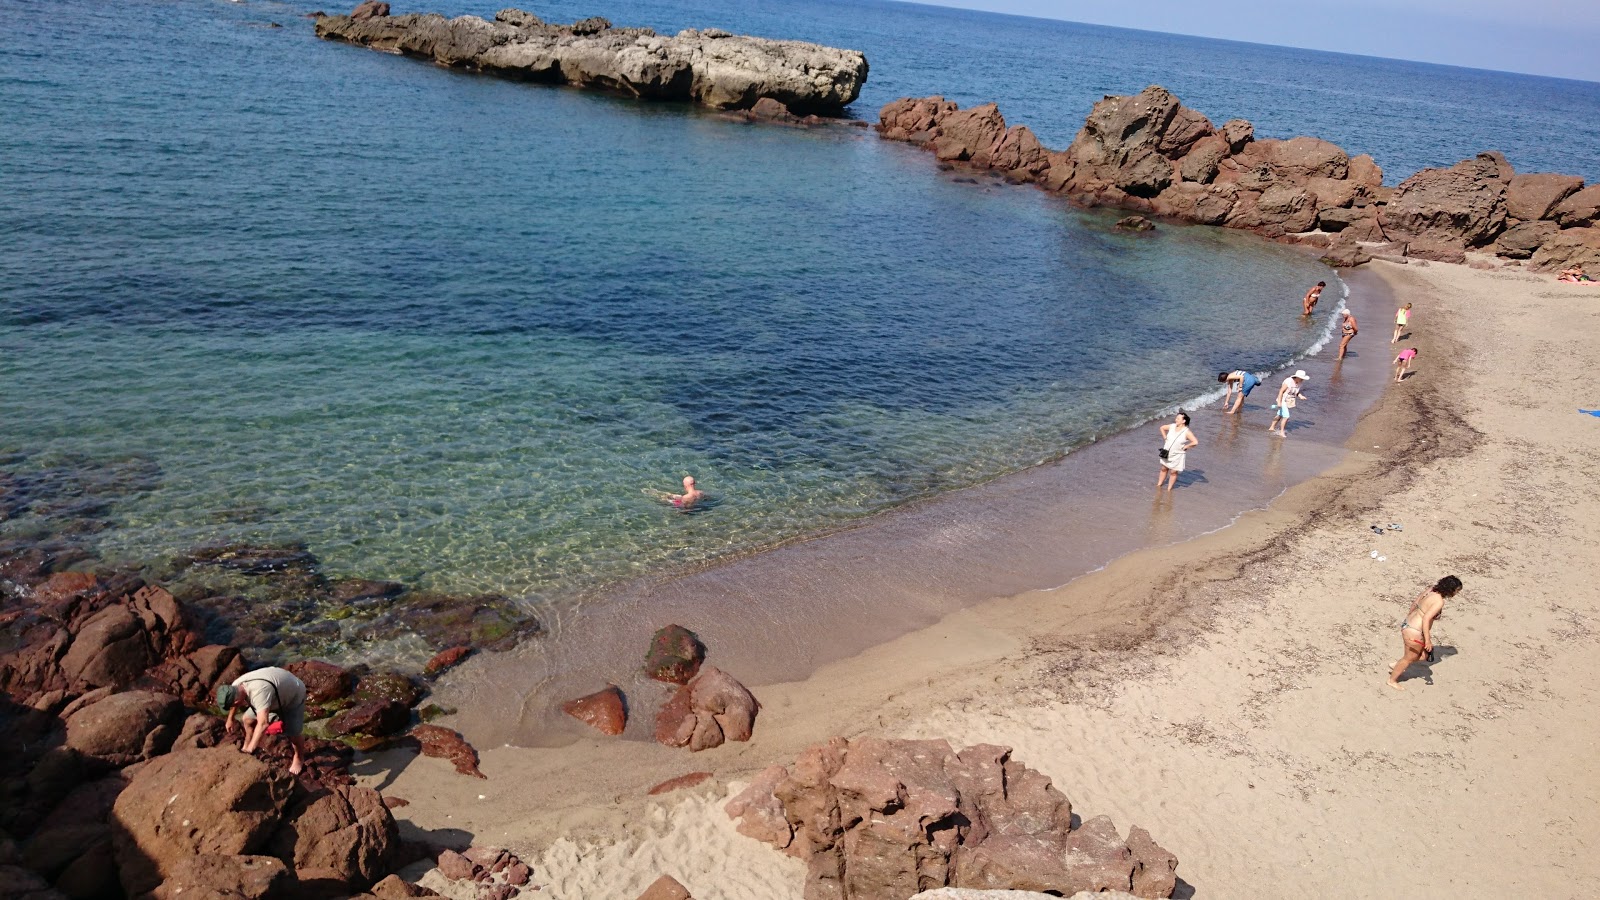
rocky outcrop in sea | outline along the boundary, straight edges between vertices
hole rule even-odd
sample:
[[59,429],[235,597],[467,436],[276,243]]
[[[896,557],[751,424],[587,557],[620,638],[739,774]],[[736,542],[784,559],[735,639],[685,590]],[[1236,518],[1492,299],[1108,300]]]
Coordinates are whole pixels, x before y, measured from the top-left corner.
[[439,64],[532,81],[608,91],[644,99],[690,101],[718,109],[750,109],[762,98],[775,100],[796,113],[835,114],[856,99],[868,75],[868,62],[861,52],[808,43],[734,35],[717,29],[685,30],[667,37],[646,28],[619,28],[598,17],[567,25],[550,24],[523,10],[502,9],[491,22],[475,16],[446,17],[436,14],[388,15],[388,4],[368,2],[349,16],[321,16],[314,26],[319,37],[429,59]]
[[1082,205],[1114,207],[1186,222],[1245,229],[1273,239],[1325,248],[1325,261],[1338,266],[1358,265],[1375,255],[1463,263],[1469,251],[1493,253],[1515,265],[1524,259],[1536,271],[1552,271],[1577,262],[1600,267],[1600,185],[1585,187],[1581,178],[1547,173],[1517,174],[1500,153],[1485,153],[1447,168],[1425,169],[1390,189],[1375,161],[1314,137],[1257,140],[1250,122],[1236,119],[1218,126],[1157,85],[1133,96],[1107,96],[1096,104],[1069,148],[1059,151],[1044,147],[1026,125],[1009,126],[994,103],[964,109],[940,97],[898,99],[882,108],[878,128],[882,138],[914,143],[934,152],[940,161],[996,172],[1013,182],[1030,182]]

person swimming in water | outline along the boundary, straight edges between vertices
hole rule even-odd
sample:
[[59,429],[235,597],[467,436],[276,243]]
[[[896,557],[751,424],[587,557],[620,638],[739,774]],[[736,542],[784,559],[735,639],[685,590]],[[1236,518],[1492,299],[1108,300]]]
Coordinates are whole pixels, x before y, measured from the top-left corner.
[[685,475],[683,482],[684,494],[663,494],[662,498],[672,505],[681,509],[689,509],[705,498],[706,494],[698,489],[694,477]]

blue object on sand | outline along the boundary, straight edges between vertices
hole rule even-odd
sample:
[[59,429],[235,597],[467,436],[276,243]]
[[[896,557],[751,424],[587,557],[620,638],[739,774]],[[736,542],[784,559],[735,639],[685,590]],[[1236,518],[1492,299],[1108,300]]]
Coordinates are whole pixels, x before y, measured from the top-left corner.
[[1580,409],[1579,412],[1583,414],[1592,415],[1590,416],[1600,417],[1600,410],[1588,410]]

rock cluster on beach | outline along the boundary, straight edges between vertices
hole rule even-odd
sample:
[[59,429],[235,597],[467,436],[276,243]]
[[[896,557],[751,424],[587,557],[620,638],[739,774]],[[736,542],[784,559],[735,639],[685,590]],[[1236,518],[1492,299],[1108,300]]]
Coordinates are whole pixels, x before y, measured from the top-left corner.
[[1585,187],[1578,177],[1549,174],[1517,174],[1499,153],[1485,153],[1447,168],[1422,170],[1394,188],[1384,186],[1381,168],[1367,155],[1351,156],[1334,144],[1312,137],[1256,140],[1251,122],[1233,119],[1219,127],[1157,85],[1133,96],[1108,96],[1096,104],[1069,148],[1058,151],[1044,147],[1026,125],[1008,125],[994,103],[963,109],[941,97],[903,98],[882,107],[878,129],[883,138],[923,145],[944,162],[997,172],[1012,182],[1030,182],[1085,206],[1107,206],[1187,222],[1250,230],[1264,237],[1325,248],[1325,261],[1338,266],[1358,265],[1377,254],[1453,262],[1464,262],[1468,251],[1492,252],[1511,260],[1530,260],[1534,270],[1553,270],[1573,263],[1600,264],[1600,185]]
[[[423,752],[448,757],[463,771],[476,775],[476,755],[453,730],[411,722],[425,687],[400,673],[362,673],[315,660],[290,664],[307,685],[309,718],[304,772],[288,775],[289,749],[283,739],[270,739],[257,757],[238,752],[242,733],[229,738],[210,705],[213,690],[246,672],[248,650],[206,642],[193,612],[161,587],[129,572],[43,571],[0,553],[0,792],[0,895],[58,899],[311,896],[348,895],[371,889],[378,898],[428,896],[386,874],[435,850],[403,844],[389,808],[399,802],[354,784],[348,770],[354,746],[371,747],[398,740],[419,743]],[[440,654],[435,672],[462,660],[464,649]]]
[[718,109],[749,109],[765,97],[799,113],[836,113],[857,98],[868,73],[867,59],[859,52],[806,43],[735,35],[716,29],[684,30],[673,36],[659,35],[647,28],[615,28],[606,19],[592,18],[569,25],[551,24],[517,8],[501,10],[492,22],[472,15],[449,19],[437,14],[388,15],[388,4],[365,3],[349,16],[322,16],[315,24],[317,36],[429,59],[440,64],[533,81],[609,91],[645,99],[690,101]]
[[1170,897],[1176,885],[1176,858],[1135,825],[1124,840],[1108,817],[1095,817],[1074,827],[1071,803],[1045,776],[1012,759],[1008,748],[980,744],[955,753],[946,741],[835,738],[805,750],[791,767],[771,766],[724,807],[742,834],[767,842],[806,863],[805,900],[862,900],[909,896],[933,887],[1039,891],[1064,896],[1083,891],[1125,891],[1140,897]]

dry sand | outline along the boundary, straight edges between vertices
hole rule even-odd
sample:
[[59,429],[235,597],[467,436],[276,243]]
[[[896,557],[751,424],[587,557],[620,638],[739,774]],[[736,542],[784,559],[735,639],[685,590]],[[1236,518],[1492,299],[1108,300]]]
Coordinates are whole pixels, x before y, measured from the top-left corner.
[[[411,802],[399,812],[407,830],[444,843],[507,845],[531,861],[544,897],[631,900],[661,873],[672,873],[702,900],[799,898],[800,864],[731,830],[719,803],[744,777],[832,734],[944,738],[956,745],[997,742],[1054,779],[1079,812],[1142,825],[1179,857],[1180,894],[1204,897],[1600,897],[1600,597],[1594,575],[1600,541],[1600,420],[1576,411],[1600,406],[1600,290],[1517,273],[1373,263],[1402,300],[1413,301],[1418,365],[1361,424],[1347,462],[1224,530],[1174,547],[1137,553],[1057,590],[994,600],[825,669],[803,682],[764,687],[755,740],[699,754],[601,737],[561,749],[499,749],[482,754],[488,782],[458,776],[443,762],[386,753],[367,761],[368,781]],[[1434,630],[1440,662],[1413,667],[1401,694],[1383,684],[1401,648],[1397,624],[1415,594],[1446,573],[1466,582]],[[697,769],[716,774],[705,786],[646,799],[651,784]],[[1389,355],[1390,323],[1368,323],[1354,350]],[[1393,521],[1405,530],[1377,536],[1367,526]]]

